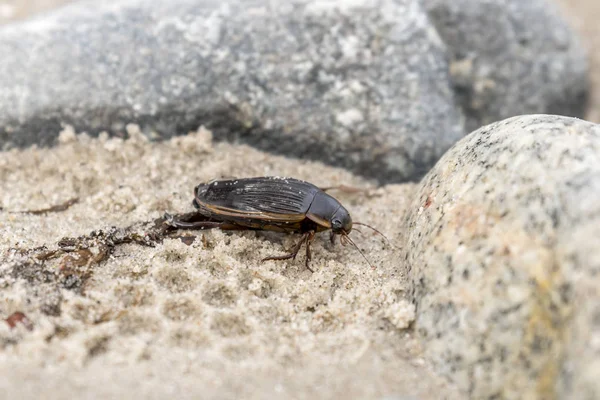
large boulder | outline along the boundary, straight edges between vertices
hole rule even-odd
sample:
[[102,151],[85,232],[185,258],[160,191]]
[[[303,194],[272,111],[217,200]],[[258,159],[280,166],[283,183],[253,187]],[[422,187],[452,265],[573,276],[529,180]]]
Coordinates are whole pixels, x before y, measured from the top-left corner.
[[561,11],[554,3],[543,0],[522,1],[518,0],[423,0],[429,17],[446,45],[450,61],[451,81],[459,103],[466,117],[466,126],[468,132],[487,124],[517,115],[543,113],[577,116],[582,116],[588,94],[587,65],[582,45],[561,17]]
[[[2,27],[0,35],[0,147],[53,144],[62,125],[68,124],[94,135],[102,131],[124,136],[126,123],[138,123],[145,134],[155,139],[186,133],[204,124],[220,139],[240,140],[270,151],[303,158],[317,159],[386,181],[418,180],[452,144],[466,134],[463,112],[471,125],[519,111],[582,113],[586,60],[577,41],[544,0],[521,6],[520,0],[473,2],[463,14],[458,12],[454,1],[385,0],[276,2],[264,0],[162,0],[154,1],[128,0],[116,2],[81,2],[27,22]],[[498,30],[491,35],[488,23],[478,23],[481,14]]]
[[270,151],[342,165],[383,180],[402,180],[422,175],[450,145],[464,135],[460,111],[452,101],[444,46],[417,1],[300,2],[187,0],[149,1],[130,0],[111,4],[78,3],[42,18],[0,30],[0,54],[11,54],[0,61],[0,142],[21,145],[54,143],[62,122],[93,134],[104,130],[119,136],[128,122],[136,122],[150,137],[166,137],[194,130],[202,124],[210,128],[218,139],[240,139]]
[[405,245],[413,296],[417,312],[416,331],[424,342],[425,351],[440,372],[455,382],[473,398],[555,398],[592,399],[600,397],[600,344],[600,246],[600,126],[573,118],[544,115],[532,115],[508,119],[477,130],[450,149],[423,180],[406,221],[407,236]]

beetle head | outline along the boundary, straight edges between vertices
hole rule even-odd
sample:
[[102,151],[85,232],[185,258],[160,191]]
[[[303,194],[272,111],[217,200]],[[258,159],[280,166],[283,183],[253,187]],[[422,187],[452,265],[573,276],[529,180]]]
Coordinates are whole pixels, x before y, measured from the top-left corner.
[[340,206],[333,215],[330,221],[331,223],[332,231],[337,234],[349,234],[352,229],[352,218],[348,212],[345,208]]

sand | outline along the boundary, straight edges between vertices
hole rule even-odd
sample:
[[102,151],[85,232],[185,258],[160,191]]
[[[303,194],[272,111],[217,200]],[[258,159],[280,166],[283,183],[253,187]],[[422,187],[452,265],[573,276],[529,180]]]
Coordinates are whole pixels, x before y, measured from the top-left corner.
[[[134,126],[129,126],[130,140],[104,137],[95,140],[66,128],[61,134],[58,148],[15,150],[3,154],[0,165],[0,315],[4,318],[22,311],[34,327],[30,332],[23,324],[0,324],[0,392],[11,398],[37,398],[42,392],[52,398],[132,396],[198,398],[343,398],[381,398],[392,395],[439,399],[454,392],[430,371],[409,328],[414,318],[414,308],[407,299],[407,282],[399,248],[402,244],[401,222],[416,185],[392,185],[380,188],[341,169],[266,154],[245,146],[214,142],[206,129],[162,143],[149,143]],[[393,247],[367,230],[351,234],[376,269],[372,269],[354,248],[330,245],[328,234],[319,234],[313,245],[312,273],[305,268],[303,253],[294,261],[260,263],[261,258],[292,248],[297,236],[274,233],[206,231],[180,231],[182,235],[198,236],[190,246],[178,238],[168,238],[152,247],[129,243],[115,246],[110,252],[100,245],[89,247],[89,255],[105,254],[94,261],[78,263],[79,252],[66,253],[41,263],[35,259],[41,245],[54,250],[61,239],[133,225],[142,235],[149,222],[167,213],[192,212],[192,189],[198,183],[222,176],[293,176],[323,186],[344,184],[367,189],[364,193],[334,193],[350,210],[354,219],[374,225],[392,241]],[[16,211],[45,209],[77,197],[78,201],[65,210],[42,214],[29,214]]]

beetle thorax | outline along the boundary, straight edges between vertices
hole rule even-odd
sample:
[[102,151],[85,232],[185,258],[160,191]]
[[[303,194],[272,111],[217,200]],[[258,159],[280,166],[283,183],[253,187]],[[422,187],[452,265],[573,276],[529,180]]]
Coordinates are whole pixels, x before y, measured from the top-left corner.
[[334,233],[349,233],[352,228],[352,220],[347,210],[333,197],[323,192],[317,192],[309,208],[308,212],[329,224]]

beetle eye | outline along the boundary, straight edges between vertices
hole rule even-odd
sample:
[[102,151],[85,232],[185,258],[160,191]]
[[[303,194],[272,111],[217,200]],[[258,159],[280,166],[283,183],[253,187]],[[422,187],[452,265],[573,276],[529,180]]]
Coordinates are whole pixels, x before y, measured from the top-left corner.
[[341,224],[342,225],[340,220],[336,219],[335,218],[332,222],[332,228],[337,229],[341,228]]

